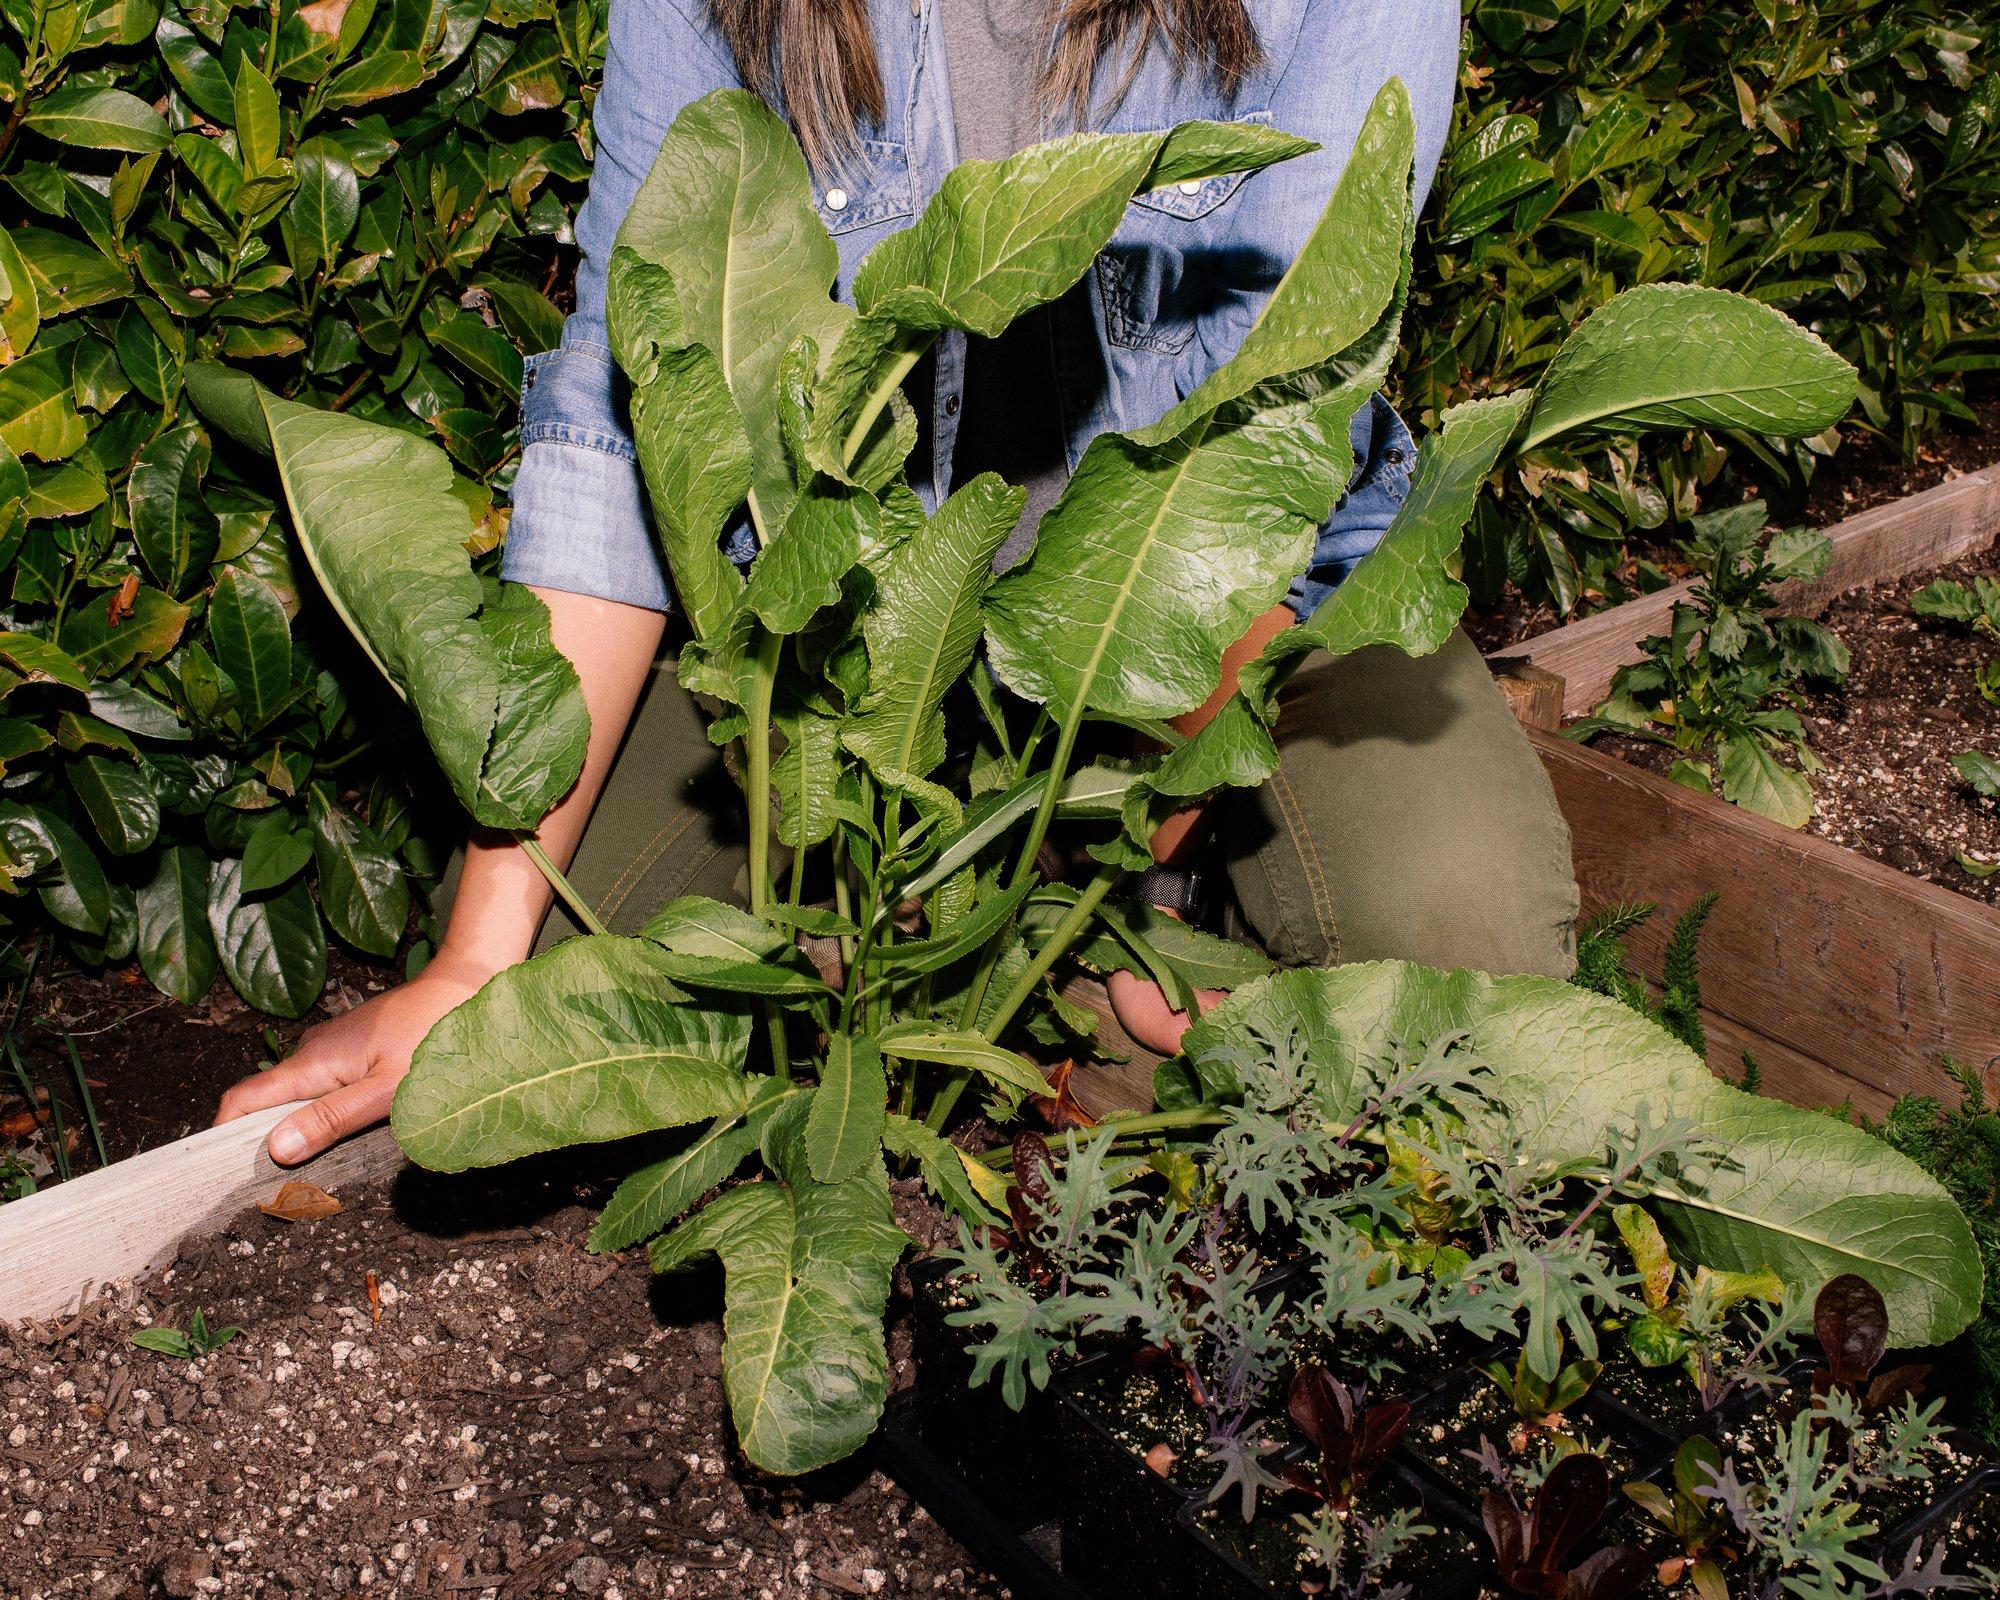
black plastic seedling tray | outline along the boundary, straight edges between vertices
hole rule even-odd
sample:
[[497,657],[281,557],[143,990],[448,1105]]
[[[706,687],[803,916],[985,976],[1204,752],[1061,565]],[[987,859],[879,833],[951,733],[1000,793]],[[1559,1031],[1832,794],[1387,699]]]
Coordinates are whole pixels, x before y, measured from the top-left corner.
[[1097,1596],[1067,1578],[1060,1565],[1058,1522],[1024,1526],[1000,1514],[993,1505],[967,1484],[961,1473],[925,1445],[918,1423],[918,1405],[915,1393],[907,1391],[891,1398],[872,1444],[879,1466],[1020,1600],[1100,1600]]

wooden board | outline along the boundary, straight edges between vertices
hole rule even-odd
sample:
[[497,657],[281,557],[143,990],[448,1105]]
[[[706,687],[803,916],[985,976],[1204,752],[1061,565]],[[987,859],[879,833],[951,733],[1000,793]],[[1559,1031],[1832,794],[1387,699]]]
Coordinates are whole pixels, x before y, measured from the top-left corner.
[[287,1178],[299,1177],[334,1192],[401,1170],[404,1160],[386,1125],[352,1139],[299,1168],[281,1169],[271,1162],[264,1148],[266,1136],[297,1104],[262,1111],[71,1180],[0,1208],[0,1323],[51,1317],[73,1309],[94,1288],[146,1273],[170,1260],[184,1235],[217,1231],[245,1209],[273,1197]]
[[[1850,1097],[1875,1109],[1902,1092],[1937,1092],[1944,1083],[1939,1063],[1946,1053],[2000,1077],[2000,913],[1810,835],[1797,833],[1549,733],[1529,730],[1572,829],[1575,865],[1587,907],[1627,900],[1657,900],[1664,910],[1631,937],[1635,960],[1655,977],[1672,916],[1712,888],[1723,896],[1703,933],[1703,1001],[1755,1050],[1765,1040],[1767,1085],[1788,1099],[1829,1105]],[[1823,1066],[1823,1086],[1808,1087]]]
[[[1815,616],[1838,594],[1866,584],[1923,571],[1961,558],[1988,546],[2000,532],[2000,463],[1923,492],[1865,512],[1826,529],[1834,547],[1829,569],[1821,579],[1782,585],[1778,592],[1786,611]],[[1667,632],[1669,613],[1694,587],[1691,579],[1630,601],[1510,647],[1506,657],[1522,657],[1565,680],[1564,713],[1572,717],[1586,714],[1603,701],[1617,667],[1639,659],[1638,640]]]

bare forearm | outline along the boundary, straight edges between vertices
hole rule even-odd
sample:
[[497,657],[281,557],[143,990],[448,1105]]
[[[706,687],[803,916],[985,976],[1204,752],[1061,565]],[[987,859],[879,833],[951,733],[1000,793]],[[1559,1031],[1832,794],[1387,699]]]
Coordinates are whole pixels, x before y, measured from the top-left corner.
[[[1209,724],[1236,691],[1241,669],[1260,654],[1269,642],[1293,622],[1294,614],[1282,602],[1255,620],[1244,636],[1224,653],[1218,687],[1201,706],[1172,720],[1177,731],[1190,738]],[[1198,849],[1207,829],[1207,806],[1195,806],[1170,816],[1156,831],[1151,846],[1155,861],[1175,866]]]
[[[576,667],[590,719],[590,738],[584,766],[575,787],[547,816],[537,833],[538,843],[559,866],[566,866],[573,855],[636,706],[664,631],[664,617],[648,609],[537,587],[550,612],[552,641]],[[439,959],[471,969],[495,971],[526,958],[552,895],[544,877],[511,835],[481,830],[470,841]]]

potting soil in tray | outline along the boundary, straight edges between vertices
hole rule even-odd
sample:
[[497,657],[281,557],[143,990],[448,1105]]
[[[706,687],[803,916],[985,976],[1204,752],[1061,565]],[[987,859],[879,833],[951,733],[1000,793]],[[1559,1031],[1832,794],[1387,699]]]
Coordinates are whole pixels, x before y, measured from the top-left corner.
[[[1530,1463],[1555,1443],[1551,1430],[1526,1426],[1498,1386],[1477,1375],[1462,1386],[1449,1385],[1418,1410],[1401,1449],[1468,1503],[1476,1503],[1490,1481],[1476,1458],[1482,1438],[1489,1439],[1504,1461]],[[1555,1431],[1605,1459],[1614,1487],[1635,1479],[1651,1466],[1609,1420],[1581,1407],[1567,1414]]]
[[[219,1237],[186,1245],[173,1268],[64,1321],[0,1335],[0,1526],[12,1534],[1,1592],[10,1600],[145,1600],[158,1596],[449,1596],[453,1600],[774,1595],[829,1600],[862,1593],[997,1596],[1000,1591],[904,1493],[856,1460],[800,1483],[761,1478],[736,1454],[718,1376],[720,1283],[711,1273],[652,1282],[641,1257],[592,1258],[583,1248],[591,1214],[523,1162],[496,1180],[402,1179],[396,1206],[386,1184],[341,1193],[341,1215],[293,1225],[248,1212]],[[184,1329],[198,1307],[213,1325],[245,1329],[217,1353],[192,1363],[133,1347],[130,1334],[151,1325]],[[921,1207],[899,1186],[898,1217],[915,1230]]]
[[[1252,1523],[1243,1522],[1233,1498],[1223,1506],[1203,1507],[1188,1520],[1197,1535],[1229,1561],[1244,1569],[1242,1594],[1254,1594],[1261,1585],[1278,1594],[1315,1595],[1325,1592],[1326,1574],[1306,1553],[1306,1530],[1296,1514],[1302,1501],[1294,1495],[1275,1502],[1267,1495]],[[1466,1531],[1445,1518],[1430,1515],[1423,1520],[1431,1530],[1410,1547],[1380,1581],[1384,1588],[1401,1584],[1417,1600],[1450,1590],[1485,1557],[1482,1545]],[[1386,1475],[1371,1482],[1356,1499],[1353,1515],[1377,1520],[1413,1503],[1416,1491],[1401,1479]]]

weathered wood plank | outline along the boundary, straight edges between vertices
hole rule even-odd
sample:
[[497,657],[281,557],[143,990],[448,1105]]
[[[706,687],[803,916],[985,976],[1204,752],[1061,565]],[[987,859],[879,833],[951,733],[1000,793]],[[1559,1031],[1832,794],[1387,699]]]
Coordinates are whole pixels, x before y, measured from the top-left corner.
[[73,1308],[93,1288],[137,1276],[167,1262],[183,1235],[215,1231],[256,1202],[272,1198],[287,1178],[299,1177],[335,1192],[400,1170],[404,1159],[386,1125],[350,1140],[297,1169],[280,1169],[271,1162],[263,1144],[271,1129],[297,1105],[288,1105],[249,1115],[0,1207],[0,1322],[45,1318]]
[[[1704,932],[1703,1000],[1720,1015],[1880,1095],[1936,1091],[1943,1082],[1938,1063],[1948,1053],[1983,1069],[2000,1060],[2000,912],[1806,834],[1793,832],[1552,734],[1529,730],[1572,829],[1574,860],[1587,904],[1654,899],[1671,914],[1712,888],[1723,895]],[[1633,934],[1633,951],[1642,968],[1656,975],[1671,916],[1660,916]]]
[[[1820,579],[1783,585],[1778,593],[1792,614],[1815,615],[1840,593],[1866,584],[1918,572],[1962,558],[1989,545],[2000,531],[2000,463],[1923,492],[1867,511],[1826,529],[1834,548],[1828,572]],[[1564,679],[1565,715],[1584,715],[1604,699],[1617,667],[1639,659],[1637,641],[1666,631],[1672,606],[1687,597],[1694,583],[1685,581],[1527,640],[1505,652],[1510,657],[1521,656]]]
[[1061,991],[1064,998],[1097,1012],[1099,1019],[1097,1040],[1107,1056],[1121,1056],[1128,1059],[1079,1062],[1071,1081],[1071,1092],[1088,1113],[1097,1119],[1117,1110],[1149,1110],[1153,1105],[1153,1072],[1162,1058],[1130,1039],[1118,1022],[1102,981],[1078,976],[1066,982]]
[[1523,726],[1553,731],[1561,727],[1564,716],[1565,684],[1560,676],[1520,656],[1496,656],[1489,661],[1495,682],[1516,718]]
[[1854,1079],[1782,1042],[1704,1008],[1704,1022],[1708,1036],[1709,1067],[1732,1083],[1739,1083],[1743,1074],[1743,1055],[1749,1052],[1759,1064],[1761,1093],[1814,1110],[1848,1103],[1871,1118],[1881,1118],[1895,1098],[1876,1085]]

